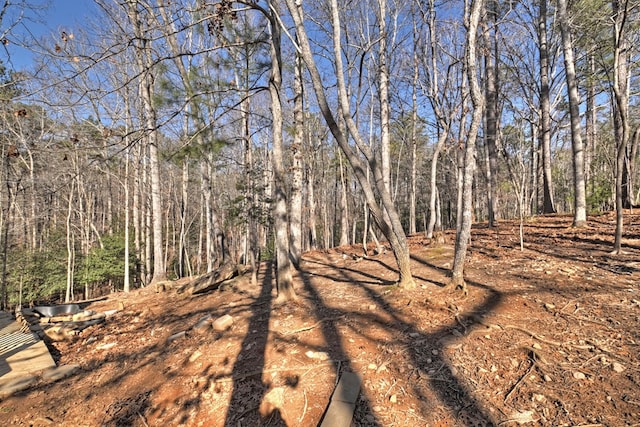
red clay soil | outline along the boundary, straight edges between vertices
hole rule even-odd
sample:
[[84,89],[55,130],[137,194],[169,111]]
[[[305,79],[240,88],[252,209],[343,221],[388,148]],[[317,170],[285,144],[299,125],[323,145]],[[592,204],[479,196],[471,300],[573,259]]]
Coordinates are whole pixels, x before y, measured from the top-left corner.
[[[475,227],[466,272],[469,296],[445,287],[453,255],[451,244],[435,245],[418,235],[409,238],[418,288],[406,291],[393,286],[397,276],[392,253],[364,258],[359,246],[307,253],[295,281],[299,301],[276,306],[272,272],[263,264],[256,286],[244,276],[216,291],[197,296],[143,289],[127,294],[114,294],[88,308],[99,311],[114,309],[123,301],[125,309],[105,323],[88,328],[71,341],[49,343],[58,364],[79,364],[80,372],[53,384],[40,383],[0,402],[0,425],[113,426],[314,426],[320,422],[340,373],[353,370],[363,378],[352,426],[623,426],[640,425],[639,321],[640,317],[640,215],[627,213],[624,244],[627,254],[611,255],[614,215],[590,217],[587,228],[574,229],[568,216],[538,217],[524,223],[524,249],[520,250],[519,223],[503,221],[497,228]],[[228,313],[235,320],[230,329],[219,333],[210,328],[192,329],[208,313],[215,319]]]

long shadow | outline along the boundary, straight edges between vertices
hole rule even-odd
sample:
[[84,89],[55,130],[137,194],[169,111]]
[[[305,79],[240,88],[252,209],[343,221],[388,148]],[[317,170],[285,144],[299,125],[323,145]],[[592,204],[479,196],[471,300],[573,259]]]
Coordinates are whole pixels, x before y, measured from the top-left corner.
[[[339,378],[342,372],[347,372],[352,371],[351,362],[341,343],[341,336],[336,324],[336,320],[328,318],[320,325],[327,346],[326,351],[330,359],[335,362],[339,362],[338,368],[335,370],[336,378]],[[302,270],[299,274],[312,303],[313,314],[315,318],[320,319],[327,317],[332,317],[331,312],[336,310],[330,309],[323,301],[321,296],[313,285],[310,276]],[[370,403],[367,397],[361,391],[361,398],[356,405],[365,407],[366,413],[370,415],[368,423],[369,426],[381,426],[370,407]]]
[[[264,424],[259,412],[259,406],[270,385],[262,381],[262,372],[265,367],[265,354],[268,338],[270,313],[272,304],[272,295],[273,267],[269,265],[266,269],[259,296],[252,305],[251,309],[253,314],[249,320],[248,329],[232,371],[233,380],[231,397],[225,420],[224,426],[251,425],[260,425]],[[276,413],[269,420],[269,425],[286,425]],[[244,349],[252,349],[247,354],[243,354]]]
[[[397,314],[389,301],[369,287],[353,280],[385,313],[393,319],[385,325],[397,337],[397,342],[401,344],[411,359],[411,364],[417,372],[417,377],[414,382],[413,393],[426,403],[421,412],[425,416],[443,405],[463,423],[471,425],[496,425],[496,422],[457,377],[455,370],[443,356],[445,347],[453,338],[451,331],[457,327],[459,321],[465,322],[467,332],[474,329],[476,316],[493,310],[499,305],[503,297],[501,293],[487,286],[475,282],[467,281],[468,285],[488,291],[489,295],[483,303],[466,313],[461,313],[457,316],[458,320],[442,327],[431,333],[424,333],[414,324],[410,323]],[[439,402],[427,402],[427,396],[423,391],[422,379],[439,398]],[[310,283],[305,280],[305,286],[315,298],[321,298]],[[338,333],[335,327],[327,322],[325,336]],[[359,406],[356,411],[371,417],[372,413],[368,407],[363,408]],[[334,267],[346,280],[351,276],[338,267]],[[433,266],[425,260],[417,258],[422,262],[441,271],[441,267]],[[435,373],[430,372],[434,366],[439,366]],[[337,334],[335,343],[339,342]]]

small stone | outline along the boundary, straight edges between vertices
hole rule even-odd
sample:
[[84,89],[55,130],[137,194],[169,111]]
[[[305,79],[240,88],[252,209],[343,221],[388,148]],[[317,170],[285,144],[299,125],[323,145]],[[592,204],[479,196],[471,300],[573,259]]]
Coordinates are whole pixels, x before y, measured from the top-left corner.
[[574,372],[573,375],[574,378],[580,380],[582,380],[586,378],[586,375],[584,373],[580,372]]
[[493,364],[490,368],[490,371],[493,373],[497,372],[498,368],[494,365]]
[[535,342],[532,346],[534,349],[541,350],[542,348],[542,346],[540,344],[536,343]]
[[439,351],[438,353],[438,350],[434,349],[431,353],[434,355],[438,355]]
[[377,369],[377,365],[373,363],[372,363],[368,365],[368,369],[371,370],[375,370]]
[[328,360],[329,358],[328,354],[324,352],[315,352],[308,350],[305,354],[308,358],[318,360]]
[[547,374],[545,374],[543,378],[545,382],[551,382],[552,380],[552,378]]
[[166,341],[168,343],[170,343],[181,338],[187,337],[186,336],[186,331],[183,331],[176,333],[168,337]]
[[556,308],[554,304],[549,303],[545,303],[544,306],[547,310],[551,311],[555,309]]
[[372,408],[374,412],[379,412],[383,410],[384,409],[380,406],[373,406]]
[[98,350],[107,350],[116,346],[117,344],[114,342],[110,342],[112,343],[105,343],[97,345],[96,348]]
[[395,394],[391,395],[389,401],[390,399],[390,402],[395,404],[396,402],[397,404],[397,396],[398,395]]
[[198,350],[196,350],[189,358],[189,362],[193,363],[195,361],[200,357],[202,356],[202,352]]
[[612,366],[614,371],[617,373],[619,373],[623,372],[626,368],[621,364],[617,362],[614,362]]
[[230,328],[233,324],[234,322],[233,317],[227,314],[225,315],[220,317],[215,320],[212,324],[213,329],[216,331],[221,332],[225,331]]

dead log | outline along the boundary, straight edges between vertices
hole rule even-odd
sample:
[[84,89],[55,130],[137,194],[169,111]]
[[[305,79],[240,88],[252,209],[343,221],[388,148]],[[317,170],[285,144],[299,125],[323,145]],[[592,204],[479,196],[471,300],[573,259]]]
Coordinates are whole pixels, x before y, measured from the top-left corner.
[[178,294],[183,292],[191,294],[196,294],[208,292],[216,289],[224,282],[234,277],[239,273],[237,267],[234,263],[228,262],[213,271],[198,277],[190,282],[177,289]]

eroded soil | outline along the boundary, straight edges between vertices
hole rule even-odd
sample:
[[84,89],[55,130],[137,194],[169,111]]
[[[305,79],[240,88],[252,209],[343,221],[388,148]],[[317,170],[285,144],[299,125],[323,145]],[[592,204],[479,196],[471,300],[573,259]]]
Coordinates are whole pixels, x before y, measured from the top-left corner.
[[[123,301],[125,309],[104,323],[87,329],[73,341],[50,343],[57,364],[79,364],[80,373],[53,384],[42,383],[0,402],[0,425],[113,426],[318,426],[340,373],[351,370],[361,375],[362,386],[352,426],[481,426],[485,425],[604,426],[640,425],[639,321],[640,317],[640,215],[627,214],[623,255],[611,255],[614,216],[590,217],[587,228],[572,229],[570,216],[539,217],[524,223],[524,250],[520,249],[518,224],[504,221],[497,228],[475,227],[467,267],[468,297],[445,287],[454,249],[448,244],[435,246],[418,234],[410,239],[417,290],[400,290],[392,284],[397,278],[391,253],[363,258],[361,246],[343,247],[331,251],[307,253],[295,283],[299,301],[276,306],[272,272],[263,264],[256,286],[246,276],[217,291],[197,297],[145,288],[128,294],[115,294],[88,307],[96,311],[114,309]],[[223,332],[190,329],[207,313],[215,319],[227,313],[235,318],[232,328]],[[166,341],[183,330],[187,335]]]

